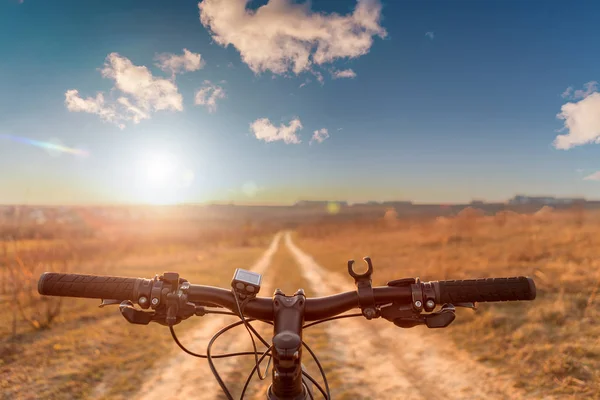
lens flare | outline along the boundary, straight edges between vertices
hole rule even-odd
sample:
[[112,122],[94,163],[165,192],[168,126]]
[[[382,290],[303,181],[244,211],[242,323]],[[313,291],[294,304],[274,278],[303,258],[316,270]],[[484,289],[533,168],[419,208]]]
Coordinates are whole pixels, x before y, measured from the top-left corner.
[[329,202],[327,205],[327,210],[329,214],[334,214],[334,215],[339,213],[341,208],[339,203],[335,202]]
[[6,134],[0,134],[0,138],[11,140],[17,142],[31,145],[51,151],[66,153],[75,155],[77,156],[86,157],[90,155],[88,151],[81,149],[72,148],[55,143],[47,142],[31,139],[24,137]]

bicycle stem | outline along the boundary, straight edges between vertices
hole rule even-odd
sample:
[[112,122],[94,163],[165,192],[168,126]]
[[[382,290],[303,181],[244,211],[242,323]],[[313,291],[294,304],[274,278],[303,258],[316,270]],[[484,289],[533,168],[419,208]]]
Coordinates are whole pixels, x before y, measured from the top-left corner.
[[302,378],[302,327],[304,322],[305,296],[304,292],[301,288],[292,296],[285,296],[281,290],[277,289],[274,294],[273,299],[274,326],[273,339],[273,362],[272,383],[268,391],[268,400],[275,400],[290,399],[297,400],[304,400],[306,396]]

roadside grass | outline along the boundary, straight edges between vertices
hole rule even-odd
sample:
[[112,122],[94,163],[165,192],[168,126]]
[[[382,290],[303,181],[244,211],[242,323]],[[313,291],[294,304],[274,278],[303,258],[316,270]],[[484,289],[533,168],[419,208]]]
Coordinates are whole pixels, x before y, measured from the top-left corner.
[[[116,305],[98,309],[99,300],[67,298],[63,302],[63,310],[48,329],[35,329],[29,324],[19,320],[18,336],[12,339],[9,324],[0,325],[0,386],[1,398],[18,399],[126,398],[128,393],[133,393],[145,379],[145,374],[154,364],[175,351],[180,351],[173,342],[167,328],[156,323],[145,326],[129,324],[120,314]],[[116,254],[108,264],[105,258],[88,255],[76,266],[70,266],[70,272],[143,277],[149,278],[168,270],[179,272],[181,276],[195,283],[228,286],[235,267],[249,267],[264,251],[270,239],[270,234],[253,237],[253,243],[225,242],[193,245],[174,242],[142,247]],[[191,318],[178,326],[178,332],[182,333],[203,323],[201,318]],[[11,317],[10,307],[0,308],[0,320],[9,321]],[[44,263],[44,269],[60,272],[62,263]],[[35,310],[43,296],[38,296],[26,307]],[[111,253],[111,246],[98,249],[100,253]],[[32,243],[27,243],[27,250],[36,249]]]
[[297,244],[313,256],[324,267],[344,273],[349,258],[358,260],[367,255],[372,257],[374,265],[374,285],[385,285],[388,280],[418,276],[423,280],[460,279],[482,277],[526,275],[534,278],[537,286],[537,299],[532,302],[508,303],[481,303],[478,311],[459,310],[457,320],[443,332],[461,348],[471,351],[477,359],[513,375],[518,385],[536,397],[551,395],[563,398],[600,398],[600,251],[600,214],[587,213],[583,222],[567,212],[556,212],[542,218],[515,216],[503,220],[487,217],[456,218],[434,221],[389,221],[325,224],[300,227],[295,235]]

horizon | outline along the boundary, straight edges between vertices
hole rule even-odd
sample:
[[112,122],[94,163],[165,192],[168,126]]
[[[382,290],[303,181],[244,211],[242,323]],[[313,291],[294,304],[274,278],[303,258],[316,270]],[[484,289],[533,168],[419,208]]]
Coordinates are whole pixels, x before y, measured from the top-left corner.
[[525,195],[521,193],[513,196],[502,201],[490,201],[483,199],[475,199],[465,202],[447,202],[443,201],[435,202],[417,202],[406,199],[402,199],[379,201],[371,200],[360,202],[351,202],[346,200],[334,199],[302,199],[289,203],[244,202],[224,201],[192,202],[186,202],[163,204],[139,203],[29,203],[0,203],[0,207],[105,207],[176,207],[197,206],[201,207],[208,206],[229,206],[252,207],[286,207],[295,206],[302,202],[317,203],[331,203],[336,204],[345,203],[349,206],[360,205],[384,205],[390,203],[410,203],[406,205],[417,206],[435,205],[454,206],[480,204],[490,205],[499,204],[507,204],[513,199],[519,196],[538,199],[541,198],[552,198],[558,200],[582,200],[586,202],[600,202],[600,198],[563,197],[559,197],[548,195]]
[[589,52],[600,40],[600,29],[594,28],[600,3],[516,2],[330,0],[308,3],[290,0],[200,0],[90,3],[71,0],[50,3],[17,0],[0,3],[0,32],[13,39],[1,42],[0,129],[0,204],[94,205],[243,203],[289,205],[301,200],[340,199],[356,204],[371,201],[411,201],[418,204],[467,204],[479,198],[491,203],[507,201],[518,193],[545,193],[553,197],[600,198],[600,92],[600,56]]

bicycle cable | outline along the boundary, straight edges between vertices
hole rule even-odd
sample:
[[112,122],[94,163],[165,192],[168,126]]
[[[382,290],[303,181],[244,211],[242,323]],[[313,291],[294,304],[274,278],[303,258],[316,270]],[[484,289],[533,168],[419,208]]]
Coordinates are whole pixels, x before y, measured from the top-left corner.
[[[255,364],[244,385],[241,396],[242,399],[255,372],[257,372],[260,380],[265,380],[267,377],[267,373],[272,360],[272,356],[271,352],[272,348],[250,323],[257,319],[247,319],[243,314],[243,310],[249,299],[244,300],[240,305],[238,296],[234,294],[234,297],[239,314],[231,312],[212,310],[206,313],[238,316],[241,320],[231,324],[222,329],[213,336],[208,345],[206,355],[195,353],[187,349],[179,340],[172,326],[169,327],[172,336],[176,344],[185,352],[190,355],[208,360],[212,372],[228,399],[233,400],[233,398],[217,371],[212,359],[240,356],[253,355],[255,359]],[[216,339],[226,332],[243,324],[251,337],[254,351],[244,352],[229,353],[214,355],[211,354],[212,345],[216,342]],[[317,366],[324,381],[325,389],[309,374],[303,370],[302,374],[314,384],[324,397],[327,400],[331,399],[330,390],[325,372],[316,355],[308,345],[303,341],[302,343],[311,355]],[[303,326],[303,329],[333,320],[347,318],[363,316],[359,313],[342,315],[312,322]],[[267,348],[264,353],[258,352],[254,336],[256,336]],[[263,377],[260,370],[260,365],[265,357],[269,357]],[[268,321],[257,320],[271,325],[273,324]],[[310,392],[309,392],[311,399],[315,399]]]
[[316,355],[308,345],[306,342],[302,341],[303,346],[306,348],[315,362],[320,372],[324,382],[325,386],[325,392],[312,376],[305,374],[310,381],[320,390],[326,400],[331,400],[330,390],[326,375],[324,370],[321,364]]
[[[257,365],[255,365],[247,378],[247,379],[243,388],[240,396],[240,400],[243,400],[246,391],[253,376],[257,369]],[[270,352],[274,346],[270,346],[265,353],[263,353],[258,363],[259,365],[266,356],[271,356]]]
[[[255,339],[250,329],[246,318],[243,314],[243,310],[248,302],[251,298],[246,298],[240,305],[238,296],[237,292],[233,291],[234,297],[239,315],[240,319],[242,320],[247,331],[251,338],[254,352],[255,361],[255,365],[257,368],[257,372],[258,376],[261,381],[266,379],[268,370],[271,363],[271,357],[268,361],[263,375],[260,370]],[[261,338],[261,340],[268,348],[268,345],[264,339],[254,330],[253,330],[257,337]]]
[[[228,400],[234,400],[229,390],[220,376],[216,368],[212,359],[211,351],[212,347],[217,339],[223,334],[228,331],[240,325],[244,324],[244,321],[238,321],[223,328],[216,333],[211,339],[208,344],[207,349],[207,360],[212,373],[221,388],[226,396]],[[259,339],[264,344],[268,346],[267,342],[258,333],[250,323],[251,322],[256,321],[256,319],[247,319],[246,321],[250,330],[256,334]],[[258,321],[273,324],[267,321],[258,320]]]
[[303,329],[320,324],[326,322],[339,319],[356,317],[360,317],[364,316],[360,313],[356,313],[354,314],[339,315],[337,316],[328,318],[309,323],[310,324],[303,325]]
[[[302,372],[303,376],[307,377],[315,386],[317,386],[325,398],[325,400],[329,400],[327,399],[329,398],[325,397],[325,394],[320,386],[313,377],[303,371]],[[310,398],[310,400],[314,400],[314,397],[311,391],[309,390],[307,390],[308,395]]]
[[[328,383],[323,369],[320,363],[308,345],[303,341],[304,348],[305,346],[315,361],[322,375],[325,382],[326,389],[324,390],[320,384],[306,371],[302,370],[302,374],[314,384],[321,393],[325,400],[331,399]],[[257,366],[255,365],[247,378],[247,379],[241,393],[240,400],[243,400],[245,393],[254,374],[256,372]],[[259,360],[259,365],[266,356],[271,354],[266,354],[272,350],[272,345],[261,357]],[[314,400],[314,398],[310,392],[308,392],[310,397]]]
[[[169,328],[172,336],[176,344],[186,353],[192,356],[205,359],[207,358],[207,355],[200,354],[193,352],[185,347],[179,340],[172,326]],[[256,354],[253,352],[238,352],[234,353],[227,353],[223,354],[213,355],[212,358],[223,358],[241,356],[252,355]]]

